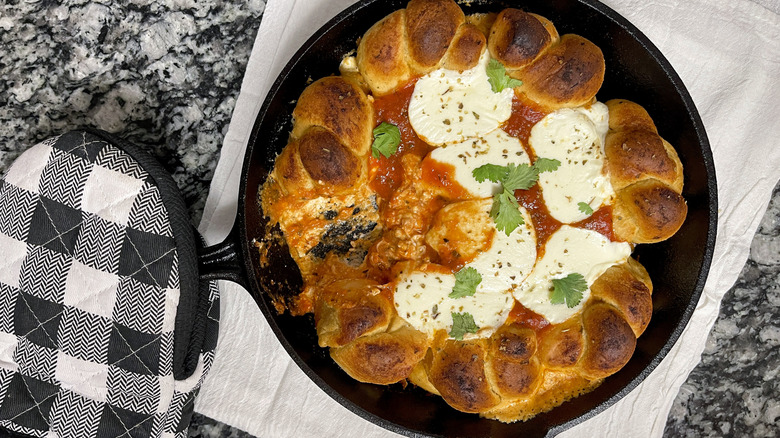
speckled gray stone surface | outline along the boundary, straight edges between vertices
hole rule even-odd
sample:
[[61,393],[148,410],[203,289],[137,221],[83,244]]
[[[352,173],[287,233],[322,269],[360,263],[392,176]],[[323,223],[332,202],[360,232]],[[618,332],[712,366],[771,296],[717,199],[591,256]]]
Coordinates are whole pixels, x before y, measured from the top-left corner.
[[[0,4],[0,172],[4,172],[17,155],[40,140],[72,128],[90,126],[121,134],[132,142],[147,146],[174,176],[190,205],[193,223],[197,223],[234,105],[265,4],[264,0],[133,0],[118,2],[107,0],[6,0]],[[751,257],[734,288],[725,295],[720,313],[700,363],[680,390],[668,420],[665,436],[778,436],[780,383],[780,190],[776,189],[773,201],[752,244]],[[196,414],[189,432],[191,437],[247,437],[251,435]]]
[[745,265],[735,286],[724,296],[718,318],[708,338],[701,362],[692,372],[681,388],[668,418],[665,432],[667,436],[705,437],[716,436],[757,437],[780,437],[780,185],[775,187],[771,203],[752,242],[749,261]]
[[265,0],[127,0],[123,1],[51,0],[4,0],[0,5],[0,164],[4,169],[24,149],[47,137],[78,127],[91,126],[122,135],[132,142],[149,148],[172,174],[183,192],[195,223],[199,220],[221,143],[226,131],[265,5]]

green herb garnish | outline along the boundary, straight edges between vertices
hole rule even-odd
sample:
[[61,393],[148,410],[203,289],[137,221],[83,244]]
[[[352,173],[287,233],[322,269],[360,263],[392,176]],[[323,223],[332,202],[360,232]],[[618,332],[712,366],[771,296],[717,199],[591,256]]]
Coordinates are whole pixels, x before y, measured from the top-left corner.
[[472,175],[479,182],[489,181],[502,184],[502,190],[493,197],[493,203],[490,214],[494,221],[498,230],[503,231],[508,235],[525,222],[519,210],[519,205],[514,195],[515,190],[526,190],[536,184],[540,173],[556,170],[560,164],[559,160],[540,158],[531,167],[527,164],[501,166],[493,164],[486,164],[473,170]]
[[373,136],[374,140],[371,149],[372,156],[378,159],[382,155],[387,158],[396,152],[401,140],[400,131],[397,126],[386,122],[383,122],[373,130]]
[[456,282],[449,296],[451,298],[458,298],[475,295],[477,285],[482,281],[482,277],[474,267],[465,267],[456,273],[455,276]]
[[494,219],[497,231],[504,231],[508,237],[518,226],[525,224],[524,219],[519,209],[519,205],[513,193],[504,188],[500,193],[494,195],[492,207],[489,215]]
[[463,340],[464,334],[469,333],[476,334],[479,328],[475,323],[472,315],[467,312],[460,313],[452,312],[453,327],[449,333],[449,336],[457,340]]
[[496,93],[500,92],[504,89],[517,87],[522,85],[522,81],[510,77],[506,72],[504,65],[500,62],[494,59],[490,59],[489,63],[486,70],[492,91]]
[[555,159],[543,158],[539,158],[535,161],[534,166],[540,173],[554,171],[558,169],[561,164],[559,160]]
[[590,206],[590,205],[584,202],[580,202],[578,203],[579,211],[586,214],[589,216],[592,215],[594,211]]
[[507,167],[493,164],[486,164],[473,170],[472,173],[473,177],[480,183],[486,181],[484,180],[489,180],[496,183],[502,180],[506,177],[507,171]]
[[576,273],[572,273],[565,277],[552,280],[554,290],[549,301],[553,304],[566,304],[568,308],[572,308],[579,304],[583,297],[583,293],[588,287],[586,280],[581,274]]

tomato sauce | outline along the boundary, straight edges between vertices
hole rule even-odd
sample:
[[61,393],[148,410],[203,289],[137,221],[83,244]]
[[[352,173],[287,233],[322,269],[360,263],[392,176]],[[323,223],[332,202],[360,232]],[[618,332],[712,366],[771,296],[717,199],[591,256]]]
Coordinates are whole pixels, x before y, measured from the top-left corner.
[[526,327],[531,329],[538,333],[550,325],[549,321],[542,316],[534,312],[516,301],[507,319],[507,323],[514,323],[522,327]]
[[457,182],[455,178],[455,167],[450,164],[440,162],[426,157],[421,164],[422,176],[422,180],[433,186],[443,189],[448,195],[450,199],[467,199],[469,195],[468,191],[459,184]]
[[591,230],[592,230],[600,233],[605,236],[611,241],[616,241],[613,231],[612,206],[603,206],[589,217],[584,220],[570,225]]
[[516,95],[513,100],[512,109],[512,114],[509,119],[505,122],[503,128],[510,136],[517,137],[526,147],[532,161],[536,158],[527,146],[532,127],[540,120],[545,117],[548,113],[532,103],[525,101],[520,97]]
[[388,122],[398,127],[401,135],[401,142],[395,154],[388,157],[380,156],[379,158],[369,157],[369,175],[370,187],[378,194],[385,199],[389,199],[402,182],[404,177],[403,168],[401,162],[403,156],[407,154],[414,154],[422,158],[430,151],[431,147],[417,136],[411,125],[408,115],[408,108],[414,89],[416,81],[412,80],[405,86],[396,92],[382,97],[375,98],[374,107],[376,114],[376,126],[383,122]]
[[562,224],[551,216],[542,196],[541,190],[538,184],[526,190],[515,190],[515,196],[519,203],[528,211],[532,218],[534,225],[539,253],[538,257],[543,256],[543,246],[551,235],[560,228]]

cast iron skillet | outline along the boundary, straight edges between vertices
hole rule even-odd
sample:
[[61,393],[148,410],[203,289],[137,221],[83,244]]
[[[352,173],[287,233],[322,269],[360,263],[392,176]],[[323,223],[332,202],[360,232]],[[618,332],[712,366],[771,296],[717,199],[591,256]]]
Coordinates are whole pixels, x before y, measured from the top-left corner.
[[279,239],[270,238],[257,198],[258,188],[265,180],[275,157],[287,143],[294,104],[308,81],[337,73],[342,56],[356,47],[356,40],[374,23],[396,9],[405,7],[408,0],[362,0],[332,19],[304,44],[275,81],[258,115],[248,144],[243,168],[238,213],[233,232],[224,243],[203,250],[203,277],[228,279],[240,283],[250,291],[282,345],[302,370],[331,397],[364,419],[406,436],[472,436],[481,437],[552,436],[606,409],[630,391],[657,366],[681,334],[699,298],[709,270],[716,233],[717,202],[715,172],[710,148],[700,117],[684,85],[662,54],[641,32],[611,9],[593,0],[474,1],[462,7],[466,13],[498,11],[506,7],[519,7],[546,17],[554,23],[560,34],[577,33],[593,41],[603,50],[608,70],[598,99],[625,98],[643,105],[657,124],[661,135],[676,147],[685,170],[684,195],[690,210],[680,232],[664,243],[638,246],[634,256],[646,267],[654,283],[652,321],[638,341],[636,351],[628,364],[594,391],[526,422],[506,424],[453,410],[440,398],[415,388],[387,387],[358,383],[342,371],[318,345],[312,318],[278,314],[271,303],[274,298],[283,301],[299,292],[302,278],[284,246],[272,244],[268,265],[261,265],[254,241],[273,243]]

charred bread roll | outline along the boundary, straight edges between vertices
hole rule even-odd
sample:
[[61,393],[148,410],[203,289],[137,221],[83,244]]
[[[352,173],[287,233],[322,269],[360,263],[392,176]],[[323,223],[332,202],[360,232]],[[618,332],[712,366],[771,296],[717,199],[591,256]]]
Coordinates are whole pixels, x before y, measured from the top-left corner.
[[331,349],[331,355],[334,360],[348,374],[355,379],[362,382],[380,384],[390,384],[399,382],[409,377],[413,369],[424,357],[428,349],[429,339],[424,334],[406,325],[387,332],[361,337],[341,347]]
[[290,144],[277,160],[273,176],[286,194],[305,194],[311,191],[321,195],[333,195],[359,185],[366,177],[364,159],[370,146],[374,121],[373,108],[367,96],[358,85],[338,77],[327,77],[314,82],[301,94],[293,114],[294,121]]
[[[594,99],[604,79],[605,61],[599,48],[580,35],[559,35],[552,22],[538,15],[516,9],[466,16],[453,0],[411,0],[405,9],[395,11],[372,26],[361,39],[354,58],[346,57],[340,67],[342,75],[320,79],[306,88],[295,106],[291,136],[262,191],[263,209],[280,227],[307,284],[293,313],[313,312],[319,343],[345,372],[360,382],[386,384],[407,381],[443,398],[452,408],[507,422],[526,420],[590,390],[626,365],[652,316],[652,283],[646,269],[629,255],[635,244],[658,242],[676,233],[685,218],[682,165],[673,147],[661,138],[649,114],[638,104],[618,99],[601,104]],[[381,153],[374,148],[388,121],[396,128],[397,144]],[[590,161],[590,170],[566,168],[561,179],[546,178],[561,165],[583,166]],[[595,192],[565,192],[578,186],[602,187]],[[565,181],[579,171],[593,180]],[[554,193],[557,189],[564,205],[555,207]],[[554,211],[573,207],[574,211],[559,217]]]
[[639,243],[652,243],[666,240],[679,230],[687,214],[687,205],[681,194],[683,183],[682,165],[674,148],[658,135],[655,125],[646,111],[638,104],[625,100],[611,100],[606,103],[609,110],[609,131],[606,137],[605,150],[609,177],[616,192],[616,201],[614,205],[614,226],[616,234],[623,240]]

